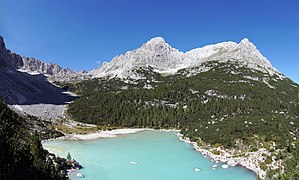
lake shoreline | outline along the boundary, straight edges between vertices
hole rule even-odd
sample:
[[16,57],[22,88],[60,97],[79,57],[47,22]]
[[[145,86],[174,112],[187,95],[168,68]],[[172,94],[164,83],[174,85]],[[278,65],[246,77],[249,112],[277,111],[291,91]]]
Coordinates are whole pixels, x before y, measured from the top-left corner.
[[74,133],[72,134],[68,134],[64,133],[64,136],[61,136],[61,137],[44,140],[41,142],[45,142],[55,140],[84,140],[82,141],[88,140],[92,140],[100,138],[111,138],[116,137],[120,135],[123,135],[135,133],[143,131],[156,131],[154,130],[161,131],[172,131],[179,132],[179,130],[173,129],[161,129],[143,128],[123,128],[121,129],[107,130],[89,133],[87,134],[78,134]]
[[[228,153],[227,153],[224,155],[216,155],[214,154],[210,151],[197,145],[197,143],[195,142],[190,141],[190,139],[188,138],[184,138],[182,134],[178,133],[179,139],[184,142],[187,143],[192,144],[194,149],[199,152],[206,157],[208,157],[214,162],[217,164],[220,162],[222,163],[226,163],[227,166],[222,167],[224,168],[233,167],[238,165],[243,167],[255,173],[260,179],[264,180],[266,176],[266,172],[261,169],[257,166],[256,165],[253,161],[249,160],[245,157],[239,156],[241,157],[234,158]],[[259,151],[263,151],[259,153],[260,157],[262,153],[264,153],[264,149],[260,149]]]
[[120,136],[118,135],[123,135],[137,133],[143,131],[172,131],[177,132],[177,135],[179,139],[183,142],[191,144],[195,150],[199,152],[206,157],[209,157],[212,161],[216,163],[216,164],[220,162],[222,163],[226,163],[228,168],[229,167],[239,165],[255,173],[259,178],[264,179],[265,179],[266,172],[265,172],[258,167],[253,163],[249,161],[244,157],[233,158],[226,155],[222,156],[223,155],[216,155],[212,153],[212,152],[208,150],[198,146],[196,142],[191,142],[189,138],[183,138],[183,135],[179,133],[179,130],[175,129],[161,129],[141,128],[124,128],[120,129],[110,130],[101,131],[85,134],[65,134],[65,136],[60,137],[46,140],[42,141],[44,142],[56,140],[77,141],[79,140],[84,141],[93,140],[101,138],[112,138]]

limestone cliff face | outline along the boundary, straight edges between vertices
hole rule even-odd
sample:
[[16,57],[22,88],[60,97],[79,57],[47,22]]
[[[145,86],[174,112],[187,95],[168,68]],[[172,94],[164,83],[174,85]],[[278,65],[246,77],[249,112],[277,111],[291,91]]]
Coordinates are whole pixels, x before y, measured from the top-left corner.
[[[237,63],[240,67],[246,67],[261,71],[273,75],[277,75],[283,77],[283,75],[273,67],[269,61],[263,56],[253,43],[252,43],[246,38],[239,43],[231,42],[224,42],[212,45],[208,45],[203,47],[191,50],[187,52],[182,52],[172,47],[161,37],[156,37],[143,44],[140,48],[128,52],[122,55],[117,56],[109,62],[103,63],[101,67],[91,72],[94,77],[105,77],[132,78],[134,75],[134,69],[151,67],[151,69],[159,73],[172,74],[176,74],[179,70],[196,68],[200,71],[204,71],[208,70],[203,64],[208,61],[230,62],[233,61]],[[195,72],[196,74],[201,72]]]
[[0,36],[0,69],[3,70],[15,69],[21,67],[23,64],[22,57],[19,55],[10,51],[11,50],[6,49],[6,47],[2,36]]
[[22,58],[23,66],[19,69],[26,71],[34,73],[38,73],[52,76],[57,77],[67,76],[75,73],[75,72],[69,69],[67,69],[63,68],[56,64],[47,63],[30,57],[24,57]]
[[22,56],[12,52],[8,49],[6,48],[3,37],[1,35],[0,38],[0,70],[3,71],[18,71],[25,72],[25,73],[37,75],[38,74],[44,75],[50,79],[52,81],[78,81],[90,78],[89,73],[85,71],[77,72],[71,70],[67,68],[63,68],[61,67],[57,64],[53,64],[44,62],[31,57],[22,57]]
[[21,71],[26,72],[32,74],[42,74],[48,77],[50,80],[55,81],[78,81],[90,78],[89,73],[86,71],[77,72],[67,68],[63,68],[56,64],[47,63],[30,57],[23,57],[22,59],[23,65],[18,69]]
[[74,73],[74,72],[68,69],[64,69],[59,66],[59,65],[55,64],[51,64],[40,61],[33,58],[23,57],[17,54],[12,52],[8,49],[6,48],[3,37],[0,36],[0,68],[3,70],[20,70],[27,71],[31,73],[36,73],[45,74],[53,76],[59,76]]
[[[63,69],[57,65],[52,65],[28,58],[24,58],[17,54],[12,52],[6,48],[2,37],[0,37],[0,97],[4,99],[8,104],[13,105],[21,105],[44,104],[48,104],[63,105],[72,100],[74,98],[69,95],[63,93],[65,90],[55,86],[49,82],[47,78],[58,75],[62,76],[72,72],[72,71]],[[21,70],[25,71],[26,68],[29,68],[28,72],[23,72]],[[33,72],[37,72],[33,75],[32,74]],[[48,74],[49,76],[45,75]]]

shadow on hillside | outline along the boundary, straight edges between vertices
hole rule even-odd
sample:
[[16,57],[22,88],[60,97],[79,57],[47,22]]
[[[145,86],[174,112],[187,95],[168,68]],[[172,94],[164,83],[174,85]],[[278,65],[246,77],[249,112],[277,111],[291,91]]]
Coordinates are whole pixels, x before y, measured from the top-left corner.
[[14,70],[0,70],[0,94],[7,103],[11,105],[22,105],[45,104],[64,105],[72,101],[77,98],[68,94],[64,93],[64,89],[57,87],[52,84],[47,80],[46,76],[40,74],[36,75],[31,75],[27,73]]

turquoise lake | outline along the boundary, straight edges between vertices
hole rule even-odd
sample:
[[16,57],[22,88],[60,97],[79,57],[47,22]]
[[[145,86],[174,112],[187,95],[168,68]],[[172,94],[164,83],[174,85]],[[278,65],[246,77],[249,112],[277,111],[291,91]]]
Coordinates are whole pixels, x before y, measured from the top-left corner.
[[[69,151],[71,156],[82,164],[84,167],[80,172],[86,177],[83,179],[114,180],[200,180],[256,180],[256,174],[242,167],[231,167],[222,170],[220,162],[215,170],[211,168],[215,163],[198,152],[194,150],[192,145],[184,142],[180,141],[175,132],[153,131],[143,131],[138,133],[122,135],[114,138],[102,138],[94,140],[82,141],[72,141],[56,140],[43,143],[44,148],[62,157],[66,157]],[[201,169],[196,173],[195,168]]]

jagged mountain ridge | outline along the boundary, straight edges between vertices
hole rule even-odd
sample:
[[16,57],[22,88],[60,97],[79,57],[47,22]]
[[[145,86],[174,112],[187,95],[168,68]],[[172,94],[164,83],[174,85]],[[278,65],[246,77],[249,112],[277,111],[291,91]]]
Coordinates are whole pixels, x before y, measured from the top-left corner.
[[141,68],[145,68],[150,67],[152,70],[161,74],[175,74],[182,69],[187,69],[198,68],[198,73],[208,71],[208,68],[203,67],[203,63],[210,61],[219,61],[220,63],[230,61],[235,61],[239,63],[240,67],[247,67],[267,73],[271,75],[277,75],[282,78],[285,77],[277,70],[271,64],[260,52],[253,43],[252,43],[246,38],[244,39],[238,44],[234,42],[225,42],[212,45],[208,45],[201,48],[194,49],[187,52],[181,52],[177,49],[173,48],[161,37],[156,37],[147,42],[140,47],[132,51],[129,51],[123,55],[117,56],[110,61],[112,62],[106,62],[97,69],[94,70],[90,73],[95,77],[108,77],[112,78],[115,77],[125,79],[125,78],[140,79],[142,75],[134,73],[134,70]]
[[[25,66],[26,68],[26,60],[19,55],[15,53],[13,53],[5,47],[5,44],[2,37],[0,35],[0,80],[1,84],[0,89],[0,96],[10,105],[19,105],[46,104],[65,104],[70,101],[74,99],[74,97],[64,93],[65,90],[55,86],[48,81],[48,77],[41,73],[36,73],[34,74],[26,72],[21,72],[20,69]],[[57,65],[49,65],[49,67],[56,67],[58,72],[64,70]],[[36,60],[34,61],[38,62],[42,65],[47,64]],[[52,75],[56,75],[54,71]],[[46,71],[46,67],[44,70]]]
[[18,71],[27,73],[32,75],[36,75],[40,74],[44,75],[52,81],[78,81],[86,79],[89,79],[90,77],[87,71],[76,72],[68,68],[63,68],[57,64],[47,63],[37,59],[30,57],[25,57],[18,54],[12,52],[8,49],[6,48],[3,37],[1,35],[0,38],[0,69],[3,70],[7,71],[8,70],[13,71],[17,70]]
[[89,77],[88,73],[85,71],[77,72],[72,70],[68,68],[63,68],[57,64],[47,63],[37,59],[30,57],[22,57],[23,65],[17,69],[20,71],[25,72],[26,72],[30,74],[42,74],[48,77],[50,80],[55,81],[78,81],[86,79],[90,78]]
[[32,73],[36,73],[45,74],[56,77],[62,76],[61,77],[69,75],[76,73],[70,69],[61,67],[57,64],[53,64],[40,61],[31,57],[24,57],[22,58],[23,64],[23,66],[19,69],[25,71]]

